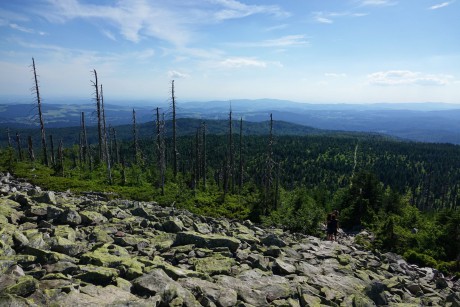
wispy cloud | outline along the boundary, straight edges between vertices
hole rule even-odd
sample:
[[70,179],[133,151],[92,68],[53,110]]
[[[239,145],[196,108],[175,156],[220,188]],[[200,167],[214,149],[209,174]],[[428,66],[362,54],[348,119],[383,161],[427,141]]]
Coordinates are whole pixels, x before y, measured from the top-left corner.
[[365,6],[389,6],[396,5],[397,3],[396,1],[388,0],[360,0],[360,5]]
[[149,37],[163,40],[178,46],[185,46],[191,41],[196,27],[212,23],[220,22],[230,19],[242,18],[257,14],[266,14],[278,17],[290,16],[288,12],[275,5],[248,5],[236,0],[207,0],[192,7],[190,2],[186,1],[175,2],[163,1],[133,0],[120,0],[114,2],[110,5],[90,4],[77,0],[47,0],[49,5],[38,12],[50,21],[63,23],[76,18],[103,20],[116,27],[122,37],[129,41],[136,42]]
[[288,24],[279,24],[281,25],[277,25],[270,27],[269,27],[264,30],[268,32],[284,29],[288,27]]
[[326,77],[333,78],[342,78],[347,77],[347,74],[343,73],[326,73],[324,74]]
[[15,23],[11,23],[9,24],[10,28],[26,33],[33,33],[36,32],[32,29],[25,27],[19,25]]
[[342,17],[360,17],[367,16],[367,13],[357,13],[348,11],[340,12],[328,12],[320,11],[318,12],[314,12],[312,13],[313,17],[314,20],[319,23],[330,24],[334,23],[334,19]]
[[267,67],[267,63],[263,61],[258,60],[251,58],[235,57],[233,58],[229,58],[219,62],[219,66],[226,68],[233,68],[252,67],[263,68]]
[[453,3],[455,1],[447,1],[449,2],[445,2],[434,5],[428,8],[431,10],[434,10],[446,7]]
[[377,85],[387,86],[410,85],[435,86],[441,86],[449,84],[453,77],[449,75],[432,74],[428,74],[419,72],[414,72],[406,70],[394,70],[390,71],[375,72],[367,76],[370,84]]
[[295,46],[304,45],[308,44],[305,35],[289,35],[278,38],[266,40],[257,42],[242,42],[228,43],[227,45],[231,46],[242,47],[248,47],[252,48],[257,47],[269,48],[276,47],[282,47]]
[[115,36],[111,31],[105,30],[101,30],[101,33],[108,38],[113,41],[117,41],[116,37]]
[[230,19],[241,18],[256,14],[267,14],[272,15],[278,17],[288,17],[290,14],[282,9],[278,6],[274,5],[248,5],[236,0],[207,0],[210,2],[222,6],[223,8],[215,13],[214,16],[217,20],[223,20]]
[[170,70],[172,71],[168,71],[168,75],[169,79],[179,79],[188,78],[189,76],[188,74],[180,72],[175,70]]

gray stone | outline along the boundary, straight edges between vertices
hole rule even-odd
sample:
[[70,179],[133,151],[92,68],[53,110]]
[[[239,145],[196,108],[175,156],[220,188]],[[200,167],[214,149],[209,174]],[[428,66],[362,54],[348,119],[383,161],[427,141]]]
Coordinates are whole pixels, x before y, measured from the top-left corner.
[[264,237],[261,241],[261,243],[267,246],[274,246],[281,247],[281,248],[286,246],[287,244],[276,235],[274,234],[269,234],[268,236]]
[[184,228],[184,226],[182,222],[179,218],[175,217],[169,220],[165,221],[162,225],[163,230],[169,233],[177,233],[183,230]]
[[229,247],[230,251],[234,252],[239,248],[240,241],[232,237],[211,234],[209,235],[200,234],[195,232],[181,232],[178,233],[174,242],[174,246],[182,245],[186,245],[193,244],[198,247],[212,248],[219,247]]
[[60,223],[65,224],[72,226],[76,226],[81,224],[82,220],[81,217],[77,211],[70,209],[68,209],[65,211],[60,215],[59,216],[57,221]]
[[235,305],[237,301],[237,292],[232,289],[225,288],[215,283],[200,279],[196,278],[179,279],[179,283],[185,288],[189,289],[196,297],[202,294],[218,306],[226,307]]

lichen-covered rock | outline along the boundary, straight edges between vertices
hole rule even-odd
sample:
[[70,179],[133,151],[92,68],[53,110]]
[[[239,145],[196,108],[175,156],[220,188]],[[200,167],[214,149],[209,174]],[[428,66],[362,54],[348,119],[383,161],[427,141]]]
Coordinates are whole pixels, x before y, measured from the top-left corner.
[[72,209],[68,209],[58,216],[57,221],[58,223],[65,224],[72,226],[76,226],[81,224],[82,220],[81,217],[77,211]]
[[184,229],[184,225],[180,219],[176,217],[174,217],[166,221],[162,224],[162,228],[165,229],[163,230],[169,233],[177,233],[183,230]]
[[214,256],[203,258],[197,258],[190,260],[193,264],[196,271],[211,275],[222,274],[226,274],[226,275],[230,274],[231,268],[235,263],[234,259],[222,256],[218,254],[212,255]]
[[202,306],[195,298],[191,292],[183,287],[168,276],[165,272],[160,269],[156,269],[132,281],[135,292],[141,295],[159,295],[164,304],[168,304],[176,298],[181,298],[186,306]]
[[119,276],[119,270],[112,268],[98,266],[88,265],[84,265],[79,267],[80,274],[76,275],[74,277],[89,283],[97,285],[107,285],[116,279],[115,278]]
[[201,234],[194,232],[182,232],[178,233],[174,242],[174,246],[180,245],[184,245],[193,244],[198,247],[210,248],[223,247],[227,247],[230,251],[235,252],[238,248],[241,242],[241,241],[232,237],[219,235],[207,235]]
[[264,237],[261,241],[261,243],[267,246],[276,246],[281,248],[286,246],[287,244],[276,235],[274,234],[269,234],[268,236]]
[[96,225],[103,224],[108,222],[107,218],[100,213],[99,212],[84,210],[86,211],[82,211],[78,214],[80,214],[82,223],[86,225]]
[[207,298],[212,302],[218,306],[225,307],[235,306],[237,302],[237,293],[235,290],[223,287],[215,283],[208,281],[196,278],[179,279],[179,283],[185,288],[189,290],[197,296],[203,295]]
[[2,289],[1,286],[1,281],[0,284],[0,294],[8,294],[20,296],[25,297],[37,290],[39,284],[37,280],[31,276],[25,275],[27,276],[21,276],[14,280],[14,283],[8,285]]
[[[7,180],[6,197],[0,197],[0,305],[35,306],[237,306],[373,306],[377,305],[400,306],[449,306],[460,307],[460,282],[445,278],[433,269],[409,264],[400,256],[390,253],[382,254],[365,250],[353,243],[353,236],[342,239],[341,243],[326,241],[314,237],[284,232],[280,229],[269,229],[251,223],[199,216],[180,209],[159,206],[155,203],[143,203],[125,200],[105,201],[106,195],[95,192],[86,193],[82,196],[74,196],[69,192],[57,194],[56,202],[39,197],[43,194],[39,188],[0,174],[0,181]],[[373,236],[364,232],[360,235],[369,238]]]

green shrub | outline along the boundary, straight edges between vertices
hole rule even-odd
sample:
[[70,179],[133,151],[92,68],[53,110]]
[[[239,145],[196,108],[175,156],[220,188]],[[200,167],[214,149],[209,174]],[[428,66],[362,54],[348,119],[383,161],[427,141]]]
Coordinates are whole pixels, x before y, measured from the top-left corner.
[[436,260],[432,257],[428,255],[421,253],[419,253],[413,250],[409,250],[404,253],[403,257],[410,263],[416,264],[416,265],[424,267],[431,267],[436,268],[437,264]]

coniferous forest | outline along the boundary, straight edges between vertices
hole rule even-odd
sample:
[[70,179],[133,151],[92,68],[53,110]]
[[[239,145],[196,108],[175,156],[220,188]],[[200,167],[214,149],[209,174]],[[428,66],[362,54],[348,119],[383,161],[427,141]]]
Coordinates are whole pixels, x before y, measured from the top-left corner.
[[[256,132],[251,124],[233,116],[230,107],[227,120],[207,122],[203,120],[177,119],[174,81],[171,86],[171,108],[167,110],[153,109],[152,122],[141,125],[136,124],[136,111],[132,112],[132,127],[112,127],[104,112],[103,89],[94,70],[92,83],[98,127],[87,127],[83,112],[80,127],[69,128],[46,135],[42,114],[38,85],[36,91],[40,133],[30,131],[36,138],[8,130],[3,136],[6,145],[1,149],[0,168],[51,190],[70,190],[74,192],[103,191],[108,198],[122,197],[142,201],[153,200],[162,205],[173,205],[200,214],[250,220],[256,222],[281,226],[287,231],[323,235],[319,224],[324,222],[327,212],[337,208],[341,227],[351,233],[364,229],[370,230],[376,236],[372,242],[362,239],[361,243],[371,249],[397,252],[413,263],[433,266],[447,273],[460,272],[460,146],[407,142],[373,134],[312,131],[308,134],[298,135],[284,131],[284,123],[275,121],[270,113]],[[63,142],[70,130],[77,137]]]

